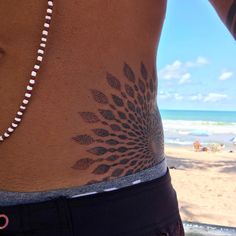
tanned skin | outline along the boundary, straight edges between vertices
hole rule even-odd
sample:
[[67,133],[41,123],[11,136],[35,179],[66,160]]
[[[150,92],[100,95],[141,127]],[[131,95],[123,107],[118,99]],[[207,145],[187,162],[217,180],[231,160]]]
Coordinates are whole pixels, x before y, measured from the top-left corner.
[[217,0],[210,0],[211,4],[213,5],[217,12],[219,16],[224,23],[227,27],[233,36],[236,41],[236,0],[223,0],[225,1]]
[[[56,0],[54,10],[46,52],[30,104],[22,122],[13,135],[0,145],[0,190],[25,192],[40,191],[84,185],[108,180],[138,172],[162,162],[164,154],[163,130],[160,116],[156,102],[157,85],[156,54],[166,9],[166,0],[118,0],[73,0],[66,2],[62,0]],[[22,1],[14,0],[0,0],[0,129],[1,133],[8,127],[14,116],[23,97],[30,73],[35,61],[36,51],[39,44],[46,9],[47,1],[35,0]],[[212,1],[224,22],[233,1]],[[229,28],[235,37],[235,15]]]

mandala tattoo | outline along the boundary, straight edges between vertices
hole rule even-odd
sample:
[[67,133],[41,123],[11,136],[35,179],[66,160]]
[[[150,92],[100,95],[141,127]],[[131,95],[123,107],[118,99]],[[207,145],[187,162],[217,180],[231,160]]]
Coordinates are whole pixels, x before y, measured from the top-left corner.
[[[92,135],[84,134],[79,134],[71,138],[80,145],[83,145],[86,149],[88,156],[80,159],[71,167],[76,170],[85,170],[93,166],[92,171],[93,175],[107,175],[101,180],[109,180],[113,178],[132,174],[144,169],[148,168],[162,161],[164,151],[163,130],[160,114],[156,104],[156,95],[157,81],[154,69],[152,75],[149,74],[143,62],[141,62],[140,69],[140,74],[138,77],[128,64],[124,62],[123,69],[123,74],[124,78],[120,80],[111,73],[106,72],[106,80],[109,87],[111,87],[110,94],[94,89],[90,90],[94,102],[98,103],[99,107],[95,112],[88,111],[78,112],[84,122],[93,124],[96,128],[91,129]],[[98,182],[99,181],[93,180],[86,184]]]

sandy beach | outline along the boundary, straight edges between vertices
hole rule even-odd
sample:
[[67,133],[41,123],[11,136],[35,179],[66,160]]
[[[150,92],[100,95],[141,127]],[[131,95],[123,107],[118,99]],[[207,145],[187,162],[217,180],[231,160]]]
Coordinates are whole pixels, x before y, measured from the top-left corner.
[[179,206],[182,218],[184,221],[188,221],[211,224],[236,227],[236,152],[232,153],[225,151],[215,153],[209,152],[196,152],[190,147],[175,147],[167,146],[165,151],[172,178],[172,183],[177,192],[179,202]]

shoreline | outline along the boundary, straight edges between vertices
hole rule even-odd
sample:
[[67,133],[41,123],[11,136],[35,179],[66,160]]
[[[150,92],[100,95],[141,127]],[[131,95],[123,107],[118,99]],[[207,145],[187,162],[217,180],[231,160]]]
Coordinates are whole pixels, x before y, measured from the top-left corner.
[[226,151],[216,152],[195,152],[192,147],[180,147],[165,145],[165,151],[166,157],[172,179],[172,183],[177,193],[179,203],[180,213],[183,221],[196,222],[201,223],[234,227],[236,226],[236,157],[235,153],[230,153]]

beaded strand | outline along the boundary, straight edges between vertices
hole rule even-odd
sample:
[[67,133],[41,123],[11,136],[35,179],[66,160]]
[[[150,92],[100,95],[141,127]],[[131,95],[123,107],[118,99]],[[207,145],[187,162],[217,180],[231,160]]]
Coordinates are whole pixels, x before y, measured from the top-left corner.
[[0,134],[0,143],[1,143],[12,134],[21,122],[24,114],[31,98],[33,89],[36,82],[36,77],[38,72],[40,68],[41,62],[42,62],[46,46],[46,45],[48,34],[49,29],[52,17],[53,9],[53,0],[49,0],[47,5],[47,9],[44,23],[44,27],[42,32],[41,41],[39,47],[37,51],[37,55],[36,62],[31,73],[31,76],[28,83],[26,87],[26,92],[25,92],[23,100],[18,111],[17,112],[15,117],[13,121],[9,127],[7,128],[3,134]]

